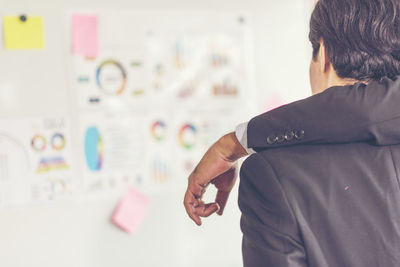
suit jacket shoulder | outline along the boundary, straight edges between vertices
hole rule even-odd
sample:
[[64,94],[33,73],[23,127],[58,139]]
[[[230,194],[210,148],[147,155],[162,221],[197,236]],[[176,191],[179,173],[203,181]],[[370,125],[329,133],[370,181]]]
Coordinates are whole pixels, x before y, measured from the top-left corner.
[[391,145],[400,143],[400,111],[398,107],[400,100],[400,79],[392,80],[387,78],[380,81],[370,82],[367,86],[361,83],[357,83],[351,86],[338,86],[332,87],[319,94],[314,95],[308,98],[288,104],[255,117],[248,122],[247,141],[248,147],[258,151],[275,147],[291,146],[297,144],[311,144],[344,143],[366,141],[378,145]]

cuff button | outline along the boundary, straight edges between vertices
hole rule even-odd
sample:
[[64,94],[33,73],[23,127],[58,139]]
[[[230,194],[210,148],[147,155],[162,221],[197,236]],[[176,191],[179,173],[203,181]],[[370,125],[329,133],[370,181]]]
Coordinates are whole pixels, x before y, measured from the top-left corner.
[[304,137],[305,131],[304,130],[300,130],[295,133],[295,138],[298,139],[303,139]]
[[268,136],[267,141],[267,143],[271,145],[275,143],[277,141],[277,137],[273,135],[269,135],[271,136]]
[[285,139],[289,141],[292,140],[295,134],[294,131],[287,131],[285,134]]
[[281,142],[285,141],[285,135],[281,134],[282,135],[278,135],[276,139],[278,143],[283,143]]

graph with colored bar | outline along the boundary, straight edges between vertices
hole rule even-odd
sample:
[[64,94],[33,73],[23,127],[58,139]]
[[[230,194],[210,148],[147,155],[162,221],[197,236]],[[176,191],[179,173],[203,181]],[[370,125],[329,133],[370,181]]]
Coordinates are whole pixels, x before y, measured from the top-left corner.
[[85,144],[85,149],[84,147],[85,152],[87,167],[88,167],[90,171],[94,172],[98,171],[102,168],[103,160],[103,145],[101,136],[99,130],[94,126],[88,128],[86,132],[84,144]]
[[166,162],[161,160],[160,158],[156,157],[153,161],[151,166],[152,172],[151,176],[153,182],[158,184],[160,183],[164,183],[168,182],[171,178],[170,173],[170,168]]
[[61,170],[68,169],[69,167],[65,161],[63,157],[59,156],[56,156],[52,157],[44,157],[40,159],[39,165],[36,172],[39,173],[45,173],[56,170]]

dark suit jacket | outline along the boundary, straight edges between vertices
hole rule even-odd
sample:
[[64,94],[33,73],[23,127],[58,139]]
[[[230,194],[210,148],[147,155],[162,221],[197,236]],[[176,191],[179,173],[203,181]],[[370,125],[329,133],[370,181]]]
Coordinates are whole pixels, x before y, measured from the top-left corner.
[[[304,144],[345,143],[357,141],[367,141],[372,144],[383,145],[400,144],[400,77],[396,80],[384,79],[380,82],[373,81],[367,86],[360,83],[350,86],[333,87],[313,96],[281,107],[258,116],[249,121],[247,133],[248,146],[257,151],[274,147],[279,147]],[[291,133],[298,133],[298,137],[291,138]],[[271,144],[268,139],[276,141]]]
[[[400,144],[400,123],[393,123],[400,114],[400,104],[395,99],[400,97],[400,82],[385,80],[379,83],[375,82],[366,86],[359,84],[352,86],[331,88],[308,102],[315,109],[314,122],[295,121],[291,126],[290,118],[280,117],[280,111],[274,114],[264,115],[249,123],[248,142],[260,152],[249,157],[242,166],[239,193],[239,206],[242,212],[241,226],[243,234],[243,258],[245,267],[261,266],[292,267],[396,267],[400,266]],[[318,123],[328,113],[320,115],[327,109],[321,103],[333,97],[336,107],[332,104],[329,108],[338,110],[338,116],[334,121]],[[273,128],[255,127],[261,118],[266,118],[278,124],[277,120],[290,122],[280,132]],[[302,144],[300,145],[264,150],[268,147],[274,147],[285,144]],[[296,133],[303,130],[303,134],[297,134],[299,138],[287,134],[288,130]],[[339,99],[343,99],[346,103],[357,103],[352,107],[341,104]],[[307,109],[303,102],[297,107],[303,111]],[[352,109],[356,111],[346,115],[340,105],[348,112]],[[316,111],[320,104],[321,112]],[[271,133],[271,128],[278,132]]]
[[400,146],[374,146],[364,143],[336,145],[305,145],[288,148],[267,150],[250,156],[242,165],[239,192],[239,205],[242,212],[241,226],[243,234],[243,258],[245,267],[306,267],[400,267]]

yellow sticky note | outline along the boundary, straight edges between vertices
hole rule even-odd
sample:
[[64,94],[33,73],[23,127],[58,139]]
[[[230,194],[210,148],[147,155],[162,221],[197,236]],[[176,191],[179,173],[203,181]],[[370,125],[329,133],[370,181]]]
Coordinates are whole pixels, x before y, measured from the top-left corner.
[[21,20],[19,16],[6,16],[3,18],[4,30],[4,37],[6,49],[40,49],[44,48],[44,42],[43,21],[42,17],[34,16],[33,17],[27,16],[25,21]]

